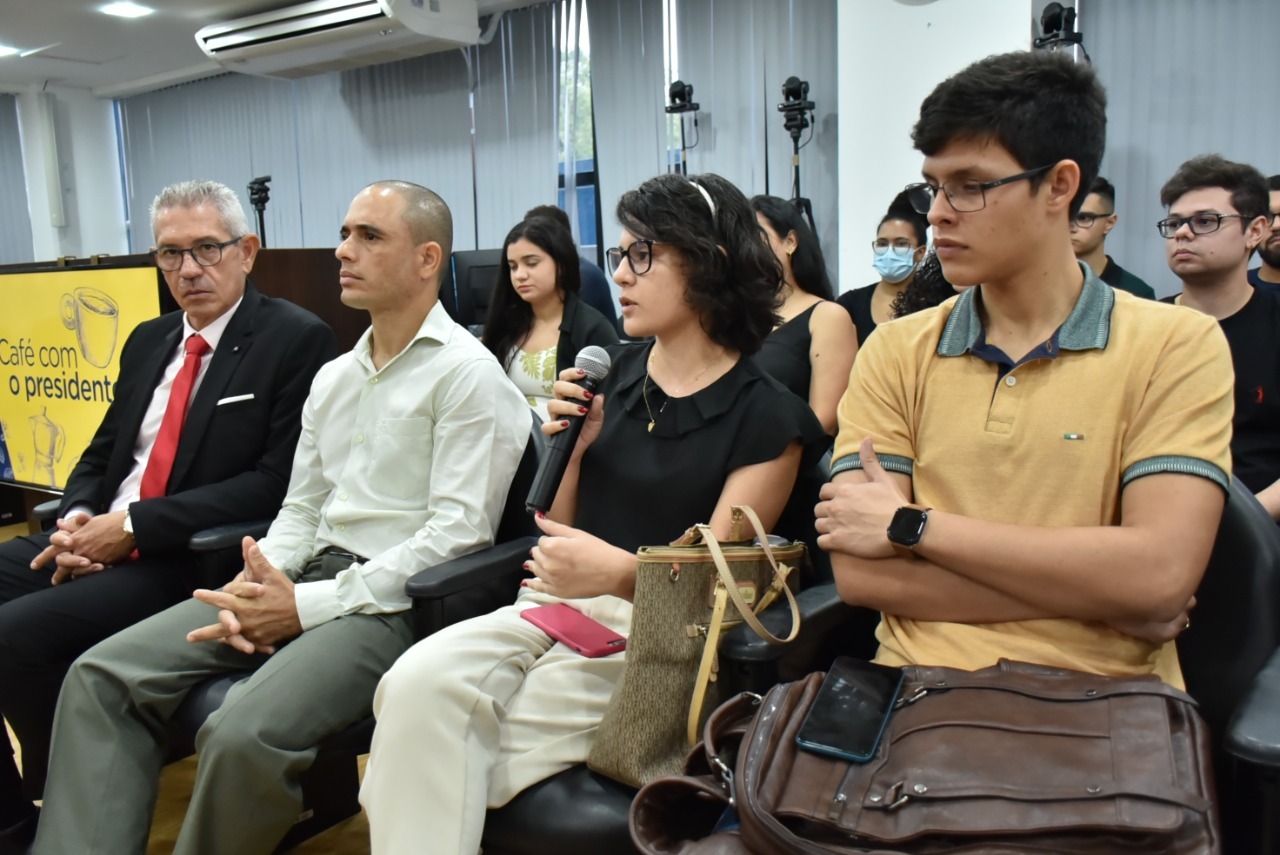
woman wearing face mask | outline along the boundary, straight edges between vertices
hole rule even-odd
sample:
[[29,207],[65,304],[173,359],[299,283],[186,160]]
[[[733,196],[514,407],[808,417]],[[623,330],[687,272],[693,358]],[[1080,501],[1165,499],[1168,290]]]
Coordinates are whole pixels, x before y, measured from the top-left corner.
[[818,240],[794,205],[778,197],[761,195],[751,198],[751,206],[781,268],[779,323],[765,340],[755,359],[758,365],[795,394],[808,402],[828,433],[834,435],[837,429],[836,408],[847,386],[850,372],[857,350],[856,336],[847,314],[835,304]]
[[878,325],[893,318],[893,302],[911,282],[917,265],[924,256],[927,242],[926,233],[928,223],[924,216],[914,211],[904,197],[896,198],[878,227],[876,238],[872,243],[872,264],[880,275],[880,282],[844,293],[837,300],[849,313],[856,328],[860,346]]

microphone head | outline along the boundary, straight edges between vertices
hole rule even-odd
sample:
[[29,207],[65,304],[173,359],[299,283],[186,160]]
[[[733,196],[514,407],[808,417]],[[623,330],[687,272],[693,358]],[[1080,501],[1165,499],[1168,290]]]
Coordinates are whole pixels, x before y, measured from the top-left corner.
[[575,367],[586,372],[587,376],[597,383],[604,379],[611,367],[611,358],[609,354],[604,348],[597,346],[587,346],[578,353],[575,362]]

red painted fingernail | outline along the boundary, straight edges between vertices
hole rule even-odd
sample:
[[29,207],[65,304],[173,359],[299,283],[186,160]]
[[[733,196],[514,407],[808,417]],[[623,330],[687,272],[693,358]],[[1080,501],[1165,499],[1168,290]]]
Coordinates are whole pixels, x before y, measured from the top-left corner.
[[541,519],[545,519],[546,517],[545,513],[539,510],[535,512],[536,518]]
[[530,561],[526,561],[522,563],[522,568],[526,571],[530,569]]
[[566,427],[567,428],[570,424],[568,420],[561,420],[561,422],[560,423],[562,427]]
[[588,411],[588,407],[579,405],[578,409],[581,414],[586,414]]
[[521,588],[529,587],[530,581],[530,580],[525,579],[527,580],[523,580],[519,583]]
[[579,369],[575,369],[580,376],[585,376],[587,372],[583,369],[577,368]]
[[594,393],[588,390],[584,390],[584,395],[585,399],[590,400],[594,397]]

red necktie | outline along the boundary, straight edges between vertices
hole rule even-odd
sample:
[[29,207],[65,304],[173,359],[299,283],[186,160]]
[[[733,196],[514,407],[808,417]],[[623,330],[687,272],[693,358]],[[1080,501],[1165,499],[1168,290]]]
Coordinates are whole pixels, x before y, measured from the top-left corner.
[[196,333],[186,340],[184,362],[172,385],[170,395],[158,434],[143,474],[139,498],[143,500],[151,498],[164,496],[172,469],[181,432],[187,413],[193,385],[198,375],[203,355],[210,350],[208,343]]

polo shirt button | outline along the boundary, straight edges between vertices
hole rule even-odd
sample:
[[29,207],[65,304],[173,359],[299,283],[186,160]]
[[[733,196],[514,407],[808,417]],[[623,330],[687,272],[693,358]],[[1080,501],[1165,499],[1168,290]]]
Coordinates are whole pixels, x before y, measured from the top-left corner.
[[1017,381],[1016,377],[1010,375],[1005,378],[1005,382],[1007,386],[1012,387],[1016,385]]
[[348,497],[347,493],[343,492],[339,494],[340,501],[341,500],[346,501]]
[[345,531],[345,524],[338,524],[336,528],[340,531]]
[[378,382],[378,378],[375,376],[370,379],[371,384],[375,384]]
[[357,444],[363,444],[364,440],[364,438],[362,434],[356,436],[355,440]]

